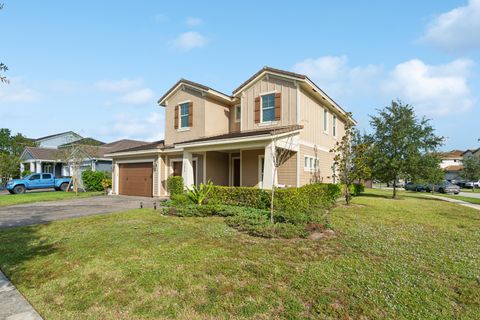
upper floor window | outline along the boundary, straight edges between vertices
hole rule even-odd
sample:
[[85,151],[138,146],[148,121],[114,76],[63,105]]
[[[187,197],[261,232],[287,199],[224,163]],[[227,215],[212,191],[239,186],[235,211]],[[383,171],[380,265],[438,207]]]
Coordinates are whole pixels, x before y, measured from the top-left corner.
[[188,102],[180,105],[180,128],[187,128],[189,124],[189,104]]
[[261,99],[261,111],[262,117],[261,122],[270,122],[275,121],[275,94],[273,93],[271,94],[267,94],[262,96]]
[[324,109],[323,125],[324,131],[324,132],[328,132],[328,113],[326,109]]
[[333,127],[333,135],[335,138],[337,134],[336,130],[337,132],[336,128],[337,130],[336,126],[337,118],[335,114],[333,117],[332,129]]
[[240,122],[241,116],[241,107],[240,105],[236,105],[235,108],[235,122]]

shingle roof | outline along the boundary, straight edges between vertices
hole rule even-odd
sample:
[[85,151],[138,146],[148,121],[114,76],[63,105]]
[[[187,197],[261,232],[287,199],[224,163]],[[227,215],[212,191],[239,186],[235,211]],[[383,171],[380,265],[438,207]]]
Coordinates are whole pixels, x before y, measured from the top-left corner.
[[211,90],[216,92],[227,97],[232,98],[230,95],[223,93],[222,92],[212,88],[199,83],[195,82],[182,78],[175,83],[158,101],[158,103],[159,103],[167,97],[180,83],[184,83],[192,86],[197,87],[206,91]]
[[82,139],[71,142],[64,144],[60,145],[59,148],[66,147],[70,147],[76,145],[92,145],[97,146],[104,145],[105,143],[101,141],[91,138],[82,138]]
[[122,152],[139,151],[155,149],[165,149],[164,140],[154,142],[145,144],[140,146],[134,147],[128,149],[124,149],[114,152]]
[[107,148],[111,150],[108,152],[115,152],[121,150],[137,147],[148,144],[150,142],[127,139],[123,139],[121,140],[120,140],[105,144],[100,147],[105,148]]
[[51,148],[28,147],[26,147],[24,152],[28,152],[33,158],[41,160],[58,160],[59,158],[59,150]]
[[444,159],[452,159],[461,158],[464,151],[460,150],[452,150],[452,151],[440,153],[440,157]]

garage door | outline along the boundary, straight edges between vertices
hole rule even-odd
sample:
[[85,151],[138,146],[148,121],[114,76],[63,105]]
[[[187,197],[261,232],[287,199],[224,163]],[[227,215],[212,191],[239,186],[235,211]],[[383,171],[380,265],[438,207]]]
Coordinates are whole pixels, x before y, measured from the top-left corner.
[[129,163],[127,164],[119,164],[119,194],[124,195],[141,196],[152,197],[153,183],[153,168],[152,163]]

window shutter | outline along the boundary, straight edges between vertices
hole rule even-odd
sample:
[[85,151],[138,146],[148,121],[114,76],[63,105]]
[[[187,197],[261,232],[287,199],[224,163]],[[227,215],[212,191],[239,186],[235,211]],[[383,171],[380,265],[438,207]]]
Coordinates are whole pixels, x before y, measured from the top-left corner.
[[179,106],[177,105],[175,106],[174,115],[174,128],[177,129],[178,129],[179,123]]
[[188,122],[188,126],[191,127],[193,126],[193,102],[189,102],[189,109]]
[[260,97],[256,97],[255,100],[255,109],[254,107],[255,115],[255,123],[260,123]]
[[275,120],[278,121],[281,119],[281,93],[275,93]]

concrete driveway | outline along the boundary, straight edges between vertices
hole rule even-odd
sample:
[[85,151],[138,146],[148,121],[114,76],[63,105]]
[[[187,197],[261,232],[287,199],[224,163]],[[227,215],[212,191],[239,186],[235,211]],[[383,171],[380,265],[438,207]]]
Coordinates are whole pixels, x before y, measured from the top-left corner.
[[138,197],[116,196],[96,196],[87,198],[55,201],[41,202],[0,207],[0,228],[16,227],[21,226],[45,223],[53,221],[85,216],[116,212],[139,208],[141,202],[145,208],[147,207],[152,208],[154,202],[160,203],[158,199]]

